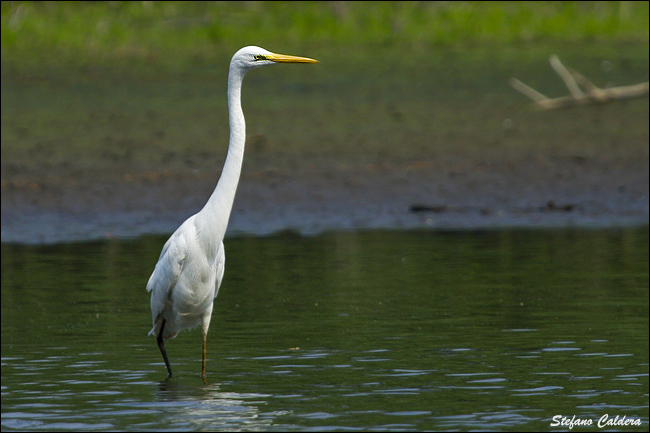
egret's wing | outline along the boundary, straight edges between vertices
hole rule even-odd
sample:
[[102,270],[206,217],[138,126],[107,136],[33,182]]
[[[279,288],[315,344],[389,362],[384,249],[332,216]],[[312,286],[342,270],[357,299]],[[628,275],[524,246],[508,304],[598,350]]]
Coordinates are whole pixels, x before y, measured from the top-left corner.
[[223,241],[222,241],[219,249],[217,257],[216,276],[216,288],[214,298],[216,298],[223,279],[224,274],[225,270],[225,251]]
[[158,317],[162,312],[172,290],[175,286],[182,271],[187,254],[187,243],[182,233],[176,232],[170,238],[163,247],[161,254],[147,285],[147,291],[152,293],[151,298],[151,306],[154,328]]

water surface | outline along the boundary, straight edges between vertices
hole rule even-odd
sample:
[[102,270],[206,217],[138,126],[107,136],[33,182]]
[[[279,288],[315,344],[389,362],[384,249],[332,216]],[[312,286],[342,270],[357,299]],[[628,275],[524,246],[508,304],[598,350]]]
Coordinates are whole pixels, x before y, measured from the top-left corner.
[[2,431],[21,430],[394,430],[549,430],[554,415],[597,420],[604,415],[641,419],[643,426],[619,428],[625,431],[648,429],[648,228],[606,230],[562,230],[330,233],[308,238],[287,234],[264,238],[228,238],[226,278],[215,306],[208,343],[208,386],[200,380],[201,331],[181,334],[167,345],[175,376],[169,381],[153,337],[147,337],[151,321],[146,283],[165,239],[160,237],[44,246],[2,245]]

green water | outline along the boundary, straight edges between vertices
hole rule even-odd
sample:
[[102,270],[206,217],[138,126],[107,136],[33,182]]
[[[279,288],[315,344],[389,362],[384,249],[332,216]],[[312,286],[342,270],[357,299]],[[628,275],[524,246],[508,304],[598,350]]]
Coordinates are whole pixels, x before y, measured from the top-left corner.
[[208,386],[200,380],[201,331],[181,334],[166,345],[175,375],[169,381],[154,338],[146,336],[151,324],[146,284],[165,237],[46,246],[2,245],[2,430],[397,430],[550,430],[553,416],[577,417],[596,421],[605,414],[642,420],[643,426],[617,427],[625,431],[648,429],[648,227],[639,229],[458,232],[395,232],[331,233],[309,238],[286,235],[263,238],[231,238],[226,241],[227,264],[225,280],[215,306],[208,343]]

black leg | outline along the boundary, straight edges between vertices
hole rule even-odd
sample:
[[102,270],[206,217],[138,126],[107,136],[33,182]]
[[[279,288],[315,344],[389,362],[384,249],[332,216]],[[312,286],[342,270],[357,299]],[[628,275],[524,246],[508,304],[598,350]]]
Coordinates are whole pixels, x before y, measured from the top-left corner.
[[163,336],[162,338],[163,334],[164,327],[166,323],[165,319],[163,319],[160,331],[157,337],[157,340],[158,346],[162,354],[166,367],[168,371],[168,378],[172,378],[172,372],[169,360],[168,359],[164,345]]

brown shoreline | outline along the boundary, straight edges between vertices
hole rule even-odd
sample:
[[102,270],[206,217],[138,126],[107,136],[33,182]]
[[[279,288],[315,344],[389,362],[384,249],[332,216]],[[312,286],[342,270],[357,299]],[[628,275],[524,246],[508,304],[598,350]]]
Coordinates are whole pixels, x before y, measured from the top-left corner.
[[[592,156],[498,151],[479,153],[461,148],[430,159],[351,163],[343,159],[326,161],[313,158],[279,166],[245,163],[230,223],[229,235],[264,235],[287,230],[309,235],[332,230],[400,229],[472,229],[518,227],[594,227],[648,225],[648,148],[625,152],[613,147],[611,151]],[[135,171],[121,166],[99,169],[71,169],[70,164],[50,165],[33,171],[11,168],[2,163],[2,242],[38,244],[170,233],[186,218],[201,208],[217,181],[218,171],[211,172],[207,163],[197,169]]]

